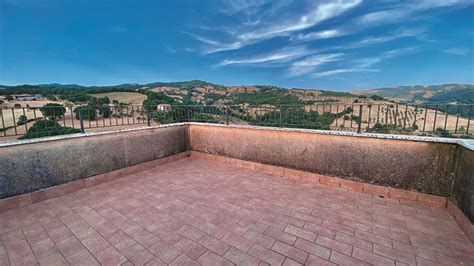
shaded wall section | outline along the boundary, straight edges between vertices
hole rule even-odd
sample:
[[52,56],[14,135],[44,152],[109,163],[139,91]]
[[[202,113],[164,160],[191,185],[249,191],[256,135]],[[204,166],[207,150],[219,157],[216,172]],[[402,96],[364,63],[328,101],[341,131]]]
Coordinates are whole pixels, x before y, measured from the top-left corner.
[[459,146],[458,149],[457,159],[456,180],[451,193],[450,198],[466,215],[474,224],[474,151],[467,149],[463,147]]
[[309,133],[294,131],[269,130],[242,128],[231,128],[211,126],[190,125],[190,142],[193,150],[245,160],[291,168],[327,175],[342,177],[349,179],[443,196],[449,196],[455,181],[455,163],[458,145],[452,144],[385,139],[367,138]]
[[182,152],[188,150],[187,125],[167,127],[102,135],[29,144],[0,148],[0,199],[21,194],[112,171],[145,162],[154,160]]

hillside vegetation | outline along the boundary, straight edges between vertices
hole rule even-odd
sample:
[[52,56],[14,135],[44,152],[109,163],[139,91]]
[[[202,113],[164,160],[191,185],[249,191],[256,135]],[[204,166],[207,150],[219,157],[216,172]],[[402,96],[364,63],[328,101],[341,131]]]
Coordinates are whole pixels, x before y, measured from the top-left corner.
[[394,101],[406,103],[429,104],[474,104],[474,84],[444,84],[442,85],[435,85],[423,86],[419,85],[415,86],[406,86],[392,87],[368,90],[354,91],[353,93],[357,95],[377,95]]
[[[161,99],[153,102],[193,105],[265,105],[302,105],[324,103],[339,103],[343,104],[362,103],[386,103],[386,99],[392,102],[426,104],[474,104],[474,84],[452,84],[421,86],[404,86],[355,91],[351,93],[334,91],[291,88],[289,89],[275,86],[263,85],[237,86],[227,86],[215,84],[199,80],[178,82],[156,82],[145,84],[129,83],[112,86],[84,86],[73,84],[62,85],[57,83],[36,85],[0,86],[0,95],[23,94],[40,94],[49,99],[65,100],[75,103],[87,103],[91,97],[108,97],[119,102],[135,104],[142,104],[146,98]],[[154,95],[159,92],[159,96]]]
[[[87,103],[91,97],[108,97],[111,101],[115,100],[119,102],[136,104],[147,103],[163,103],[197,105],[260,105],[264,104],[275,105],[298,105],[331,102],[352,103],[359,99],[364,102],[365,97],[351,94],[352,93],[318,90],[298,89],[294,88],[290,89],[274,86],[262,85],[240,86],[225,86],[198,80],[180,82],[157,82],[145,84],[130,83],[111,86],[83,86],[72,84],[63,85],[59,84],[24,85],[14,86],[0,86],[0,95],[23,94],[40,94],[49,99],[66,100],[75,103]],[[145,102],[146,96],[151,101]]]

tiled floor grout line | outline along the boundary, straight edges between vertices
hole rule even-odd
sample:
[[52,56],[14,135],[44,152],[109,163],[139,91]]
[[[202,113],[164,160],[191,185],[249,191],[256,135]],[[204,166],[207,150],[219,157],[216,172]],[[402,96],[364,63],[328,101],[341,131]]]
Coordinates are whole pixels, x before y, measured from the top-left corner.
[[[379,255],[388,259],[392,260],[394,260],[381,254],[378,254]],[[337,188],[334,189],[338,189],[343,191],[347,191],[345,189],[337,187]],[[391,248],[393,248],[393,243],[390,244]],[[273,176],[277,176],[278,178],[278,175],[270,174]],[[434,208],[430,206],[430,209]],[[397,204],[404,205],[400,203],[399,203]],[[332,253],[332,248],[331,250],[331,255]],[[376,254],[378,253],[376,253],[372,251],[372,252]],[[391,239],[390,242],[393,242]],[[351,255],[352,257],[352,252],[353,252],[352,250]],[[353,237],[357,238],[356,236]],[[448,215],[450,215],[449,212]],[[205,160],[207,159],[202,159]],[[201,159],[200,157],[199,159]],[[224,163],[226,163],[225,161]],[[228,162],[227,164],[229,164]],[[251,170],[253,170],[252,168]],[[376,233],[375,235],[377,235]],[[362,238],[361,240],[363,240]],[[352,249],[353,250],[353,246]],[[283,255],[282,253],[281,255]],[[416,255],[415,257],[417,257]],[[280,177],[281,179],[281,176]]]
[[[334,188],[327,186],[310,188],[286,178],[278,177],[252,169],[244,170],[236,166],[229,166],[226,162],[216,164],[218,171],[227,167],[229,172],[238,173],[239,178],[243,178],[240,185],[243,190],[241,195],[238,195],[240,187],[233,188],[233,184],[239,183],[240,179],[235,179],[230,182],[218,177],[219,173],[211,170],[203,175],[195,176],[200,170],[190,172],[183,180],[190,180],[189,184],[173,181],[171,175],[190,171],[191,166],[181,171],[176,172],[182,164],[175,161],[162,166],[158,166],[144,171],[142,175],[131,177],[132,174],[119,179],[112,180],[108,185],[104,183],[78,191],[66,194],[71,196],[71,201],[61,196],[52,201],[39,206],[34,212],[36,219],[51,240],[50,232],[44,228],[43,223],[39,222],[37,216],[43,208],[51,206],[57,200],[68,209],[59,209],[50,213],[47,217],[52,215],[58,219],[65,228],[72,233],[70,237],[77,238],[63,218],[69,211],[78,216],[102,238],[106,241],[109,246],[95,253],[99,253],[111,247],[129,262],[132,261],[115,247],[102,230],[97,231],[89,219],[82,218],[87,209],[113,225],[118,229],[114,233],[121,231],[150,253],[154,255],[153,259],[161,260],[149,247],[143,245],[108,218],[107,209],[113,210],[125,218],[131,223],[135,224],[167,245],[180,251],[180,255],[174,259],[172,263],[187,255],[173,244],[169,243],[148,229],[146,220],[142,220],[155,213],[163,213],[183,223],[178,229],[172,229],[163,223],[163,228],[179,234],[183,227],[187,226],[199,231],[205,236],[209,235],[190,219],[198,219],[197,222],[214,223],[196,214],[195,212],[209,213],[227,222],[240,226],[245,230],[236,235],[251,243],[247,251],[242,250],[231,243],[221,255],[217,254],[200,244],[200,240],[194,240],[184,235],[180,236],[193,244],[203,247],[204,252],[198,256],[197,260],[209,252],[227,261],[225,256],[233,248],[260,261],[264,261],[248,253],[256,245],[261,246],[267,250],[283,256],[284,261],[291,258],[273,249],[280,240],[270,236],[274,243],[269,247],[260,245],[257,240],[245,237],[246,233],[253,227],[245,221],[254,221],[265,226],[263,231],[257,231],[262,235],[267,229],[279,224],[285,224],[285,228],[276,230],[289,234],[295,237],[293,244],[285,244],[306,254],[305,263],[309,263],[310,256],[319,256],[295,246],[300,237],[288,232],[290,226],[315,233],[314,241],[308,241],[315,245],[329,249],[329,254],[326,260],[334,262],[332,258],[336,251],[328,246],[316,243],[322,234],[308,230],[305,226],[313,223],[309,220],[312,216],[321,220],[314,224],[334,231],[334,237],[324,237],[350,246],[350,253],[349,257],[354,259],[364,254],[357,245],[349,244],[336,239],[338,233],[344,233],[339,230],[345,227],[352,228],[352,234],[348,234],[351,238],[362,240],[371,235],[386,239],[390,244],[387,248],[402,253],[403,251],[395,247],[395,240],[384,233],[396,233],[389,222],[394,222],[403,217],[409,218],[409,214],[414,212],[418,216],[412,217],[418,225],[431,225],[435,219],[443,219],[446,211],[438,213],[438,209],[420,209],[410,206],[401,205],[394,215],[387,216],[388,221],[377,221],[377,218],[385,216],[384,212],[374,216],[378,209],[386,212],[391,208],[396,208],[391,204],[381,204],[388,201],[379,201],[372,199],[362,204],[344,204],[358,194],[331,194]],[[154,185],[166,184],[177,189],[167,191],[166,187],[161,190],[156,190],[158,194],[167,193],[164,197],[146,194],[142,196],[136,193],[141,191],[143,185],[160,176],[155,169],[160,167],[166,177]],[[277,195],[283,191],[299,193],[324,200],[314,206],[315,199],[305,204],[298,203],[299,197],[289,197],[285,194]],[[127,210],[136,206],[144,206],[144,216],[135,221],[129,218],[131,214]],[[432,236],[436,239],[443,239],[455,228],[449,227],[435,235],[429,231],[419,233],[423,236]],[[393,261],[401,262],[374,248],[378,243],[371,240],[371,249],[370,254]],[[190,157],[186,163],[205,167],[211,164],[205,159],[198,159]],[[162,209],[153,204],[153,200],[159,204],[170,199],[175,195],[177,201],[172,201],[166,208]],[[199,188],[207,186],[213,197],[207,198]],[[415,248],[419,245],[413,241],[413,236],[409,236],[407,245]],[[86,246],[79,241],[91,256],[99,262],[98,257]],[[19,227],[34,256],[35,255],[29,240],[24,236],[23,225]],[[449,253],[457,256],[455,246],[449,245]],[[262,194],[262,184],[269,181],[268,190]],[[222,197],[222,201],[217,203],[211,203],[214,196]],[[437,252],[433,251],[435,262],[442,262]],[[97,196],[103,192],[105,200],[102,204]],[[137,185],[126,189],[126,184],[133,181]],[[363,230],[355,224],[371,227],[368,231]],[[366,232],[370,235],[359,238],[358,232]],[[234,232],[226,227],[218,226],[227,233]],[[297,213],[304,213],[310,217],[303,219]],[[452,220],[441,220],[451,227]],[[78,208],[76,200],[80,201],[84,207]],[[124,203],[124,208],[116,208],[118,203]],[[419,254],[408,255],[418,260]],[[219,210],[226,208],[231,208],[221,214]],[[355,222],[354,227],[347,225],[347,223]],[[455,222],[457,233],[461,229]],[[62,257],[67,260],[64,254],[59,250]],[[220,181],[213,185],[212,180]],[[180,213],[190,215],[181,217]],[[305,208],[309,208],[304,212],[299,212]],[[75,256],[79,251],[67,257]],[[357,248],[359,256],[354,253]],[[186,190],[191,193],[186,196]],[[296,205],[302,208],[294,209]],[[17,212],[12,212],[18,218]],[[376,227],[379,223],[383,227]],[[337,230],[334,226],[341,226]],[[288,250],[283,253],[292,252]],[[254,185],[259,189],[254,189]]]
[[[80,241],[81,243],[84,247],[95,260],[99,262],[99,260],[93,252],[82,243],[82,241]],[[100,233],[96,231],[94,227],[91,225],[76,212],[76,210],[72,210],[73,212],[74,213],[82,219],[89,227],[94,228],[94,231],[100,234]],[[88,204],[81,199],[77,197],[74,197],[81,201],[86,206],[92,209]],[[77,238],[78,237],[71,232],[74,236],[75,237]],[[69,262],[66,257],[65,259],[69,264]],[[69,194],[73,194],[75,192],[73,192]],[[72,255],[68,257],[72,257],[74,255]],[[82,252],[80,251],[75,254]],[[62,200],[60,196],[59,198],[61,200]],[[67,225],[64,226],[68,227]],[[68,230],[70,231],[69,227]],[[87,239],[86,237],[85,239]],[[107,239],[106,240],[107,242]]]
[[[237,166],[229,162],[225,161],[218,161],[225,164],[231,165],[235,167],[246,169],[248,169],[248,168],[241,166],[237,165]],[[215,161],[208,158],[204,158],[196,156],[191,153],[191,158],[196,157],[196,159],[207,160],[211,161]],[[452,218],[449,220],[455,220],[453,216],[448,212],[446,210],[448,208],[444,207],[445,208],[441,208],[446,211],[447,214],[447,215]],[[348,190],[340,187],[331,187],[333,188],[338,189],[342,191],[346,191]],[[284,176],[284,175],[268,173],[270,175],[280,177]],[[400,201],[398,201],[398,204],[400,205],[407,206],[404,204]],[[211,156],[215,156],[223,158],[227,158],[216,155],[209,155]],[[320,184],[330,188],[327,184],[323,184],[319,183]],[[431,211],[434,207],[432,206],[428,206],[430,209]],[[255,169],[249,169],[254,171],[261,172]],[[457,223],[458,228],[463,229],[458,225]],[[372,195],[372,198],[376,198],[376,197]],[[296,184],[299,181],[295,181]],[[464,230],[463,233],[465,234]]]

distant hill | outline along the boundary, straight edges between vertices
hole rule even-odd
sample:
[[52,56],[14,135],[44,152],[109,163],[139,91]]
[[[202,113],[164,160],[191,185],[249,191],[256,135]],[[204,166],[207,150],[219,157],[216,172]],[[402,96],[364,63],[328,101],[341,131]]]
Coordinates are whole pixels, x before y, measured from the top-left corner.
[[179,103],[190,104],[220,105],[225,104],[254,105],[259,105],[263,104],[272,105],[304,104],[325,103],[337,102],[350,104],[356,102],[366,102],[370,100],[347,92],[342,92],[322,90],[317,90],[293,88],[289,89],[281,87],[266,85],[258,85],[228,86],[216,84],[200,80],[190,80],[192,81],[169,82],[156,82],[144,84],[131,83],[109,86],[85,86],[74,84],[60,84],[54,83],[50,84],[7,86],[0,86],[5,89],[0,90],[0,95],[19,94],[32,94],[55,95],[62,99],[77,102],[82,102],[86,100],[88,95],[118,92],[138,92],[144,94],[156,93],[166,96],[167,102],[175,101]]
[[420,85],[412,86],[404,86],[383,88],[367,90],[361,90],[352,92],[353,94],[360,95],[377,95],[398,102],[424,104],[474,104],[474,84],[444,84],[442,85],[432,85],[424,86]]
[[356,99],[361,97],[345,92],[341,92],[320,90],[316,90],[293,88],[289,89],[281,87],[268,85],[255,85],[227,86],[215,84],[199,80],[191,80],[193,81],[175,82],[156,82],[143,85],[136,90],[145,90],[155,92],[161,92],[182,102],[190,102],[210,104],[247,104],[254,105],[267,104],[271,105],[288,104],[302,104],[332,102],[343,102],[352,103]]
[[[474,104],[474,84],[450,84],[421,86],[423,85],[390,87],[350,92],[342,92],[311,89],[289,88],[267,85],[256,85],[228,86],[216,84],[200,80],[190,80],[192,81],[169,82],[156,82],[144,84],[130,83],[108,86],[85,86],[74,84],[60,84],[56,83],[33,85],[1,86],[0,95],[18,94],[23,93],[49,95],[66,95],[65,99],[82,101],[85,97],[76,97],[81,94],[86,94],[120,92],[137,92],[145,94],[149,92],[160,93],[181,103],[188,104],[204,104],[208,105],[215,104],[219,105],[226,104],[248,104],[252,105],[267,104],[271,105],[290,104],[306,104],[339,102],[345,104],[383,101],[383,98],[396,102],[406,103],[429,104]],[[382,98],[367,97],[376,95]]]

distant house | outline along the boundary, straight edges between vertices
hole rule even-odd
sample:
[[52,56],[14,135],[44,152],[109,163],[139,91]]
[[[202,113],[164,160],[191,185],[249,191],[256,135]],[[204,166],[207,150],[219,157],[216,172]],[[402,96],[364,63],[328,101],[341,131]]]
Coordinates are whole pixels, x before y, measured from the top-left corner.
[[167,112],[171,111],[171,105],[169,104],[160,104],[157,106],[159,111]]
[[41,95],[22,94],[21,94],[12,94],[11,96],[15,99],[21,101],[39,100],[43,99],[43,96]]

